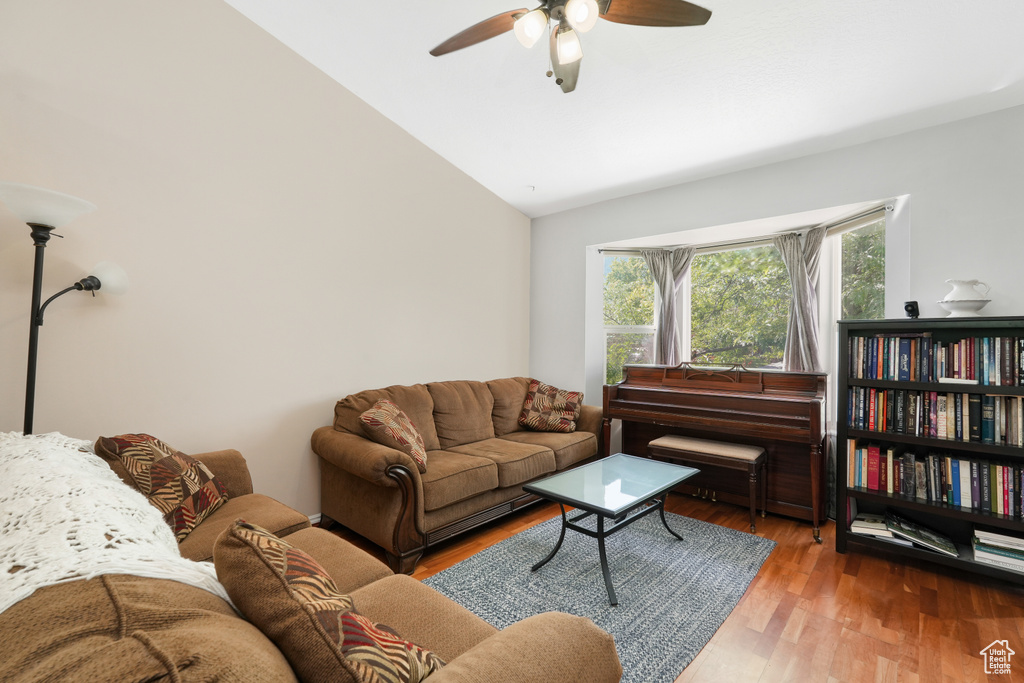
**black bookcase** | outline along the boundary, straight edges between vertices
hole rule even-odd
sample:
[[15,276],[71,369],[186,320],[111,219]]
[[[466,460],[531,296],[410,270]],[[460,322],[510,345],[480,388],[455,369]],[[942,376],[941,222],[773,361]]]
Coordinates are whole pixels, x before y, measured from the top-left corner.
[[[1019,349],[1010,355],[1018,365],[1016,372],[1010,367],[1013,384],[947,383],[919,371],[913,380],[898,376],[884,379],[857,376],[858,361],[863,375],[865,352],[860,350],[870,339],[903,338],[918,339],[917,350],[935,348],[938,341],[945,345],[965,339],[1003,338],[1024,339],[1024,317],[968,317],[960,318],[840,321],[837,382],[837,515],[836,548],[840,554],[852,549],[924,560],[1023,584],[1024,573],[974,561],[971,539],[975,526],[1024,536],[1024,523],[1014,509],[1004,514],[937,501],[927,502],[903,493],[889,493],[885,485],[874,491],[865,486],[849,486],[849,441],[860,447],[876,444],[882,453],[892,446],[903,452],[912,451],[917,459],[932,454],[1021,468],[1024,464],[1024,448],[1013,444],[939,438],[926,429],[916,434],[913,425],[903,432],[878,430],[878,414],[874,431],[858,420],[866,411],[859,399],[873,389],[887,394],[961,394],[966,402],[972,397],[1024,397],[1024,387],[1017,383],[1020,375]],[[958,558],[914,546],[908,547],[848,531],[849,501],[854,500],[858,512],[881,513],[890,510],[951,538],[958,545]],[[892,358],[883,354],[880,363]],[[980,350],[972,360],[979,361]]]

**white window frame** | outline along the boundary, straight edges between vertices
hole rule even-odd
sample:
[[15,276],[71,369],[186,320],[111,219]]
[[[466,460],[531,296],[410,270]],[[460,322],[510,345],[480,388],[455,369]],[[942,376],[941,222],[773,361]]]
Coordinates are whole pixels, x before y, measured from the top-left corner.
[[[649,325],[603,325],[603,289],[604,279],[602,274],[602,332],[601,336],[602,344],[602,371],[601,378],[603,383],[608,376],[608,355],[607,351],[608,345],[608,335],[613,334],[651,334],[654,339],[654,353],[657,354],[658,335],[656,322]],[[628,252],[602,255],[602,273],[607,258],[618,257],[643,258],[638,250],[636,253]],[[655,286],[653,307],[656,312],[660,306],[660,296]]]

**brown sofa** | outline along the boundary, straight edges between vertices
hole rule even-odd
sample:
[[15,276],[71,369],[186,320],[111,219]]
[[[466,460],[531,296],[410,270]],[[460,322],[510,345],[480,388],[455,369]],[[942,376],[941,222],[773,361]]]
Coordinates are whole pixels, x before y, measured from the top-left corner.
[[[297,680],[288,660],[260,630],[238,615],[226,601],[204,590],[171,580],[112,574],[42,588],[0,614],[0,681],[235,681],[253,683]],[[405,638],[426,647],[449,663],[429,678],[435,682],[618,681],[622,673],[611,637],[588,620],[562,613],[546,613],[529,618],[500,631],[442,595],[405,575],[394,575],[386,565],[329,532],[296,521],[303,516],[272,499],[251,493],[251,482],[244,460],[236,450],[196,456],[227,484],[235,512],[256,523],[292,529],[284,539],[312,555],[331,575],[341,592],[351,594],[357,609],[371,620],[389,625]],[[202,522],[188,550],[188,556],[212,556],[215,540],[234,519],[232,515],[212,515]]]
[[[321,509],[324,524],[335,520],[383,548],[394,572],[411,573],[427,547],[538,501],[537,497],[523,492],[521,485],[593,458],[599,451],[601,408],[583,405],[574,433],[535,432],[522,429],[517,422],[531,382],[528,378],[516,377],[488,381],[452,381],[370,390],[348,396],[337,402],[333,426],[319,427],[312,436],[312,448],[321,460]],[[409,454],[370,440],[358,417],[380,399],[391,400],[407,415],[424,438],[427,452],[426,473],[421,473]]]

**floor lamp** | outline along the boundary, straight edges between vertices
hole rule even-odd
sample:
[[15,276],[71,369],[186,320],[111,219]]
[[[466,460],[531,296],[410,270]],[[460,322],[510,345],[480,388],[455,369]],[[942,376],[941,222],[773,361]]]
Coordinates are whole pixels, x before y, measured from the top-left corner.
[[35,247],[28,361],[24,423],[23,433],[27,435],[32,433],[39,329],[43,323],[43,314],[47,305],[60,296],[71,291],[102,291],[106,293],[120,294],[127,290],[127,276],[121,268],[109,262],[99,263],[90,275],[55,294],[40,305],[45,247],[53,230],[62,226],[79,216],[96,208],[93,204],[73,196],[37,187],[15,183],[0,182],[0,202],[29,227]]

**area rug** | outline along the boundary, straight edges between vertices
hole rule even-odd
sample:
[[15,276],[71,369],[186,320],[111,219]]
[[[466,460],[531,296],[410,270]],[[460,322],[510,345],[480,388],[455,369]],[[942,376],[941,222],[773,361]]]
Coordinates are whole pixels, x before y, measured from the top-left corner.
[[614,636],[626,683],[671,683],[703,648],[732,611],[776,543],[753,535],[668,513],[668,524],[685,539],[681,542],[667,532],[656,512],[611,535],[606,541],[610,570],[619,605],[611,608],[600,568],[597,540],[569,530],[557,555],[536,573],[529,568],[549,553],[557,540],[562,519],[554,518],[513,536],[423,581],[500,629],[533,615],[548,611],[562,611],[589,618]]

